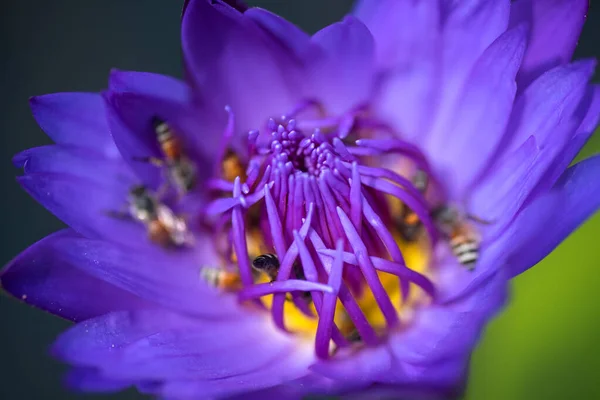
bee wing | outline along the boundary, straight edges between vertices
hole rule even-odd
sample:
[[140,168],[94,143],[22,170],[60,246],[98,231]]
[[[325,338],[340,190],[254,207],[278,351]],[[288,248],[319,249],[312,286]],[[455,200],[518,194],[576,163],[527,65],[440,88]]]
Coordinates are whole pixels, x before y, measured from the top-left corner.
[[194,245],[194,238],[187,226],[185,219],[176,215],[170,208],[164,205],[160,205],[157,209],[157,214],[158,218],[167,229],[173,241],[176,245]]
[[164,205],[159,205],[157,208],[157,219],[161,221],[168,229],[173,229],[176,225],[177,220],[178,218],[170,208]]

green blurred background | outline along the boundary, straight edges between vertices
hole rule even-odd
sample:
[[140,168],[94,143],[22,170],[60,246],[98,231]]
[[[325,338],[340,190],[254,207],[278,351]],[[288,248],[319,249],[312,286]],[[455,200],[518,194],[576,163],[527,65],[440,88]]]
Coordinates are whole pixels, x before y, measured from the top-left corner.
[[[32,95],[63,91],[97,91],[105,87],[107,74],[110,68],[153,71],[176,76],[180,76],[179,26],[180,0],[112,0],[83,2],[79,0],[13,0],[2,3],[0,17],[2,59],[0,69],[2,144],[0,158],[3,190],[2,243],[0,263],[4,264],[30,244],[61,228],[62,224],[24,193],[13,180],[18,173],[10,163],[11,156],[24,149],[49,143],[30,115],[26,98]],[[596,215],[544,261],[514,281],[511,303],[501,316],[492,322],[473,358],[472,372],[466,400],[600,399],[600,342],[597,338],[600,327],[600,299],[596,291],[600,284],[600,245],[597,239],[600,234],[600,215]],[[47,356],[47,346],[69,324],[0,295],[0,378],[0,399],[12,400],[49,398],[76,399],[89,397],[67,392],[60,383],[65,368]],[[284,16],[311,32],[342,17],[350,8],[352,0],[256,0],[248,3],[267,8]],[[577,52],[577,57],[597,57],[600,52],[600,8],[596,3],[591,8]],[[600,150],[600,135],[596,135],[581,155],[586,156]],[[125,400],[142,398],[137,393],[130,392],[118,395],[93,397]]]

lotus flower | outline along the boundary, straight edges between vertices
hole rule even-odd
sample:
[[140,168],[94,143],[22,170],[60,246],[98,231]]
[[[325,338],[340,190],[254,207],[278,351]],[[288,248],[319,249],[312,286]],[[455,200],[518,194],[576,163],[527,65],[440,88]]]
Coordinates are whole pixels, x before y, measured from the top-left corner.
[[69,226],[29,247],[1,272],[3,290],[32,305],[77,323],[52,346],[53,354],[74,367],[66,379],[70,386],[81,391],[116,391],[132,386],[145,393],[168,399],[228,398],[295,399],[311,394],[342,395],[357,398],[453,398],[461,393],[467,379],[470,355],[487,323],[505,305],[510,279],[537,263],[598,208],[600,201],[600,158],[596,156],[568,167],[597,125],[600,108],[599,87],[588,84],[596,66],[593,60],[570,62],[588,8],[585,0],[362,0],[351,15],[311,36],[273,13],[234,2],[192,0],[185,3],[182,21],[182,43],[186,74],[185,82],[151,73],[112,71],[107,90],[101,93],[60,93],[31,98],[32,115],[56,144],[27,150],[13,160],[25,173],[17,179],[26,191]]

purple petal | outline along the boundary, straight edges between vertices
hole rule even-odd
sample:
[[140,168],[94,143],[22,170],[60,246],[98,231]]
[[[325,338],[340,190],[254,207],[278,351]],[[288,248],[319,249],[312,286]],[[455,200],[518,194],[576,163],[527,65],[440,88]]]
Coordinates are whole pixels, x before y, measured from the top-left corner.
[[202,320],[189,318],[161,310],[114,313],[79,324],[61,336],[54,347],[54,353],[60,358],[72,363],[98,367],[106,377],[122,380],[166,380],[170,382],[156,389],[164,396],[189,396],[230,395],[240,391],[257,390],[301,377],[307,373],[307,367],[314,358],[308,344],[301,344],[294,338],[283,334],[274,328],[268,321],[249,311],[235,320],[223,321]]
[[430,385],[441,388],[454,388],[460,384],[465,375],[470,354],[488,320],[495,315],[505,303],[506,297],[507,277],[501,273],[496,273],[484,284],[473,290],[465,297],[443,306],[431,306],[425,310],[420,310],[416,316],[414,324],[404,331],[391,336],[388,343],[398,372],[387,376],[382,381],[388,383],[413,383],[423,387]]
[[453,356],[467,354],[472,350],[479,337],[483,322],[479,315],[468,312],[457,312],[445,305],[443,306],[431,306],[418,312],[410,328],[402,334],[391,336],[389,343],[397,358],[403,362],[414,364],[430,364]]
[[120,357],[119,353],[135,342],[161,332],[177,329],[188,329],[197,325],[197,320],[162,309],[150,309],[146,310],[115,312],[79,323],[60,335],[52,349],[53,354],[64,361],[81,366],[100,366],[102,362]]
[[450,197],[457,198],[467,188],[474,179],[481,175],[483,167],[487,165],[501,140],[510,117],[516,90],[515,77],[526,47],[527,26],[521,25],[504,33],[487,48],[475,65],[462,94],[457,102],[454,117],[446,128],[446,135],[433,144],[435,150],[431,150],[431,154],[436,154],[435,161],[440,171],[455,171],[453,182],[446,185],[458,195]]
[[159,97],[177,102],[185,103],[190,99],[191,93],[189,86],[184,82],[172,77],[148,72],[124,71],[113,69],[110,74],[109,83],[109,90],[116,92],[128,92]]
[[551,143],[547,148],[541,149],[535,137],[532,137],[513,153],[499,161],[499,166],[473,192],[470,199],[468,212],[484,219],[495,222],[492,228],[498,230],[506,225],[525,202],[538,184],[552,161],[562,149],[570,132],[574,129],[575,125],[566,120],[561,126],[554,130],[555,143]]
[[215,266],[217,258],[209,238],[196,237],[196,247],[189,250],[168,251],[156,246],[149,245],[137,251],[103,241],[72,237],[62,237],[52,242],[57,258],[78,268],[84,272],[143,298],[174,309],[201,316],[220,317],[229,317],[240,312],[235,300],[234,296],[220,293],[217,289],[208,287],[199,275],[203,264]]
[[544,147],[546,141],[555,127],[563,120],[573,115],[586,92],[589,80],[593,74],[596,64],[595,60],[585,60],[566,65],[559,66],[545,73],[535,81],[520,95],[515,103],[512,117],[507,131],[512,133],[510,149],[514,149],[519,146],[531,135],[535,135],[540,147]]
[[374,51],[375,47],[373,38],[365,25],[354,17],[348,16],[342,21],[331,25],[316,33],[311,40],[313,46],[312,53],[309,58],[308,72],[311,86],[308,98],[313,97],[321,101],[329,113],[343,113],[367,101],[370,97],[372,89],[374,74]]
[[447,129],[449,122],[454,117],[455,104],[462,92],[463,86],[468,83],[469,73],[486,48],[492,44],[507,28],[510,8],[510,0],[504,0],[491,1],[485,0],[456,1],[452,0],[442,0],[442,20],[444,20],[442,54],[442,82],[444,90],[440,92],[438,114],[427,138],[430,143],[434,143],[448,134]]
[[29,304],[48,312],[73,321],[78,321],[94,317],[118,310],[131,310],[148,307],[152,304],[128,292],[120,289],[100,279],[95,278],[81,271],[69,261],[60,259],[56,254],[54,243],[64,238],[81,238],[73,230],[66,229],[55,233],[32,245],[9,263],[2,271],[0,275],[0,282],[3,289],[17,298]]
[[434,0],[412,1],[382,0],[377,1],[369,0],[360,0],[355,6],[353,13],[357,18],[364,22],[374,37],[376,44],[376,58],[378,68],[382,70],[395,69],[401,69],[424,61],[433,59],[433,50],[437,48],[439,37],[439,31],[440,27],[438,2]]
[[262,400],[267,399],[290,400],[296,400],[320,394],[329,395],[346,393],[365,388],[369,383],[340,381],[327,378],[317,373],[311,373],[301,378],[288,381],[277,386],[268,389],[247,393],[232,397],[228,400]]
[[68,372],[64,380],[67,387],[81,392],[100,393],[110,393],[122,391],[132,386],[134,382],[121,380],[115,380],[107,378],[94,368],[77,368]]
[[284,111],[292,108],[298,100],[291,89],[296,85],[299,69],[292,53],[246,16],[221,3],[207,0],[197,0],[189,2],[185,10],[182,23],[182,43],[185,63],[192,82],[198,89],[204,101],[212,104],[215,110],[221,110],[228,104],[236,114],[236,132],[244,132],[262,127],[269,117],[281,115]]
[[589,5],[589,0],[518,0],[511,6],[511,24],[519,23],[525,21],[529,23],[532,28],[527,51],[524,58],[523,65],[517,78],[517,82],[520,88],[525,88],[535,79],[546,71],[558,65],[568,63],[572,57],[585,20]]
[[359,352],[344,354],[341,349],[336,357],[326,360],[318,361],[310,367],[310,370],[329,378],[353,384],[372,382],[379,380],[383,376],[391,374],[394,368],[392,358],[389,350],[386,346],[380,345],[381,346],[362,348]]
[[516,164],[520,150],[513,151],[513,156],[506,156],[496,162],[496,169],[491,171],[478,187],[474,188],[472,197],[473,213],[488,214],[494,219],[494,215],[510,217],[536,189],[540,185],[544,185],[548,174],[554,174],[553,167],[557,163],[564,163],[565,150],[572,139],[577,128],[581,125],[584,113],[580,111],[580,106],[588,89],[587,82],[595,66],[595,61],[585,61],[557,67],[543,75],[528,87],[517,101],[508,130],[513,133],[511,149],[521,144],[521,149],[529,147],[525,135],[534,135],[537,151],[530,154],[538,159],[526,157],[521,164]]
[[[408,385],[393,385],[375,384],[363,390],[352,391],[349,395],[344,396],[344,400],[369,400],[392,399],[429,400],[440,400],[457,399],[462,397],[464,393],[464,386],[462,385],[451,387],[439,388],[435,384],[429,385],[422,384]],[[457,364],[454,360],[451,362],[446,362],[436,366],[436,368],[428,368],[427,371],[423,372],[426,368],[418,368],[421,374],[443,374],[444,370],[455,369]],[[414,367],[409,370],[417,370]]]
[[520,241],[515,253],[510,257],[509,274],[515,276],[523,272],[540,261],[545,257],[575,229],[594,213],[600,205],[600,187],[598,178],[600,174],[600,156],[594,156],[571,167],[563,174],[553,189],[563,196],[563,203],[557,208],[561,211],[553,214],[551,219],[545,220],[538,219],[536,223],[546,228],[541,233],[528,241]]
[[582,101],[580,113],[586,113],[579,127],[572,137],[566,144],[564,149],[550,167],[545,176],[542,180],[541,185],[537,190],[546,190],[553,185],[574,159],[595,130],[600,119],[600,86],[596,85],[590,85],[588,92],[589,92],[587,101]]
[[103,170],[114,179],[122,181],[131,181],[134,179],[133,174],[129,173],[127,166],[121,159],[115,159],[107,158],[91,149],[87,148],[59,145],[49,145],[47,146],[38,147],[28,149],[14,156],[13,163],[17,168],[23,168],[25,174],[48,173],[63,174],[67,174],[83,178],[95,179],[102,180],[98,171]]
[[298,27],[284,18],[267,10],[260,8],[254,7],[247,10],[243,16],[252,20],[272,36],[273,40],[282,42],[291,53],[295,54],[298,59],[304,56],[310,44],[310,36]]
[[100,95],[93,93],[56,93],[30,98],[30,104],[34,118],[47,135],[58,144],[87,148],[110,158],[119,158],[119,153],[111,138],[105,116],[105,107]]
[[[375,38],[377,63],[378,68],[387,68],[377,87],[376,108],[378,113],[392,124],[401,134],[404,139],[420,139],[431,123],[432,106],[438,94],[438,89],[440,82],[441,65],[440,58],[441,38],[438,3],[434,0],[418,1],[419,2],[390,0],[378,1],[362,0],[357,7],[355,13],[359,19],[363,20]],[[411,112],[402,112],[402,110],[411,110]]]
[[58,146],[47,146],[27,150],[15,157],[15,163],[24,168],[26,174],[16,179],[31,196],[80,234],[90,238],[101,238],[135,248],[145,245],[147,241],[138,239],[146,237],[145,228],[133,221],[112,217],[109,213],[122,211],[126,201],[128,190],[136,181],[132,174],[124,167],[121,160],[109,160],[93,153],[86,149],[69,148]]

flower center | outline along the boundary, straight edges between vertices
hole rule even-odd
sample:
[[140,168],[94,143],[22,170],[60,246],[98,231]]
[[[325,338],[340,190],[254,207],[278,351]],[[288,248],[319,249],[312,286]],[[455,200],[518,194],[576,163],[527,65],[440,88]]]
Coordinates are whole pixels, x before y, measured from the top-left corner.
[[[208,183],[215,197],[206,210],[205,217],[216,233],[216,245],[225,265],[213,283],[225,290],[236,291],[241,301],[253,300],[270,310],[275,326],[315,338],[316,355],[324,358],[330,356],[330,342],[337,348],[347,347],[353,342],[376,346],[389,331],[400,327],[400,318],[409,318],[412,307],[435,297],[435,288],[425,271],[431,247],[438,235],[430,204],[441,196],[433,190],[431,171],[422,153],[412,145],[398,139],[381,123],[371,120],[363,110],[356,110],[335,118],[324,118],[316,104],[308,102],[285,116],[269,120],[263,130],[248,132],[244,152],[231,150],[229,141],[233,136],[233,113],[230,109],[229,131],[225,136],[216,176]],[[215,277],[213,269],[205,269],[204,275]]]

